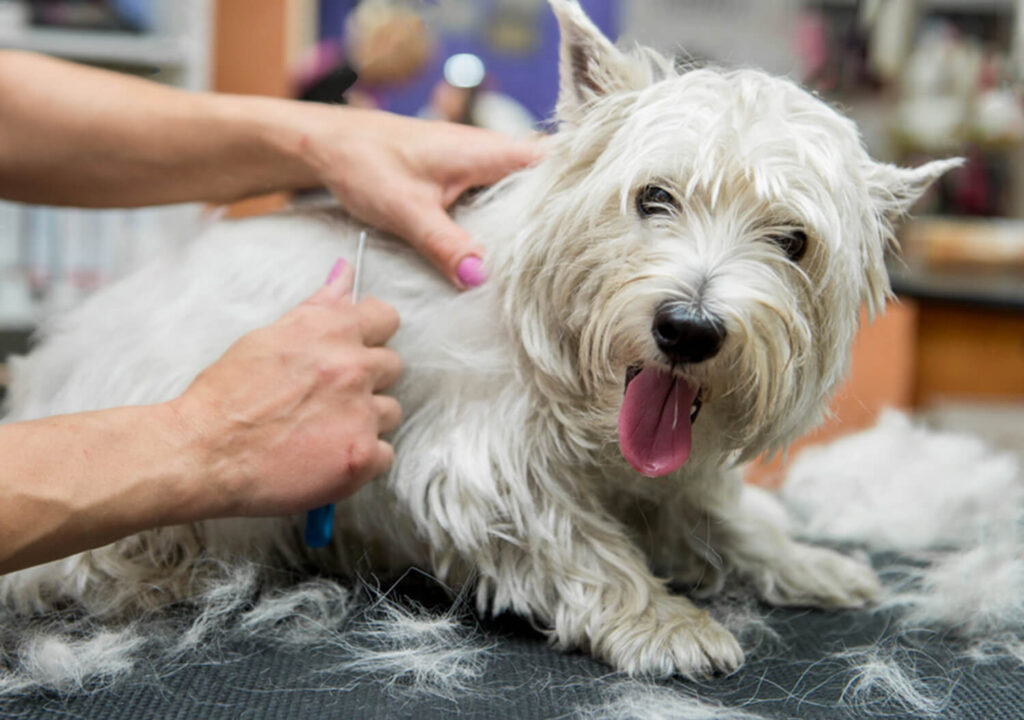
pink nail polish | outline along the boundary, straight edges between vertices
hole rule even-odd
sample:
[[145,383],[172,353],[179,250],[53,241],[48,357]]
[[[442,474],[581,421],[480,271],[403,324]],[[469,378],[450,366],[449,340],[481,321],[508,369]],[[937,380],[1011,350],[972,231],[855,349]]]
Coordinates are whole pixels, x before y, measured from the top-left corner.
[[346,263],[345,259],[339,259],[332,268],[328,276],[325,284],[331,284],[341,273]]
[[479,286],[488,278],[487,273],[483,266],[483,262],[479,257],[471,255],[463,259],[459,264],[457,270],[457,277],[463,284],[470,288]]

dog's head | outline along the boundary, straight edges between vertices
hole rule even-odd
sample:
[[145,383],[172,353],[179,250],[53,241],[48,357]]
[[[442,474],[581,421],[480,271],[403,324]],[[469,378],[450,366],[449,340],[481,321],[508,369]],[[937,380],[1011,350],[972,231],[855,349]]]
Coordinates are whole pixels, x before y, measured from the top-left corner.
[[594,27],[574,1],[551,0],[562,30],[559,129],[546,160],[530,174],[531,208],[510,255],[509,308],[525,351],[549,393],[575,409],[571,422],[610,439],[617,432],[623,455],[636,470],[651,477],[671,473],[693,456],[721,461],[727,455],[746,457],[784,445],[819,419],[831,394],[845,374],[861,305],[879,311],[889,291],[883,257],[895,222],[934,179],[959,161],[937,161],[912,170],[879,163],[867,155],[855,125],[821,100],[791,82],[756,71],[678,70],[652,51],[620,52]]

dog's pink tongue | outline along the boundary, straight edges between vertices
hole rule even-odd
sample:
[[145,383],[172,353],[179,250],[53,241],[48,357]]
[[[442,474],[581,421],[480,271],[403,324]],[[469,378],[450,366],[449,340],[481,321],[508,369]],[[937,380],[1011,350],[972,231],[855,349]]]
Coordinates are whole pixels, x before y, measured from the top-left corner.
[[690,411],[698,391],[674,375],[654,369],[645,368],[628,384],[620,411],[618,422],[620,445],[624,457],[634,469],[648,477],[658,477],[674,471],[685,463],[691,452],[691,430]]

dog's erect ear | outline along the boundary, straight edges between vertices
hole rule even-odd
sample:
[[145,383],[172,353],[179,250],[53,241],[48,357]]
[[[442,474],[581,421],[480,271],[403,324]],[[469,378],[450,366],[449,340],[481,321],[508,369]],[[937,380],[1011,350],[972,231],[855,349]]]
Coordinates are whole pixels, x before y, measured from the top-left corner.
[[561,119],[572,119],[580,109],[597,98],[616,91],[641,88],[652,81],[650,70],[618,50],[589,19],[576,0],[549,0],[558,21],[561,35],[560,50],[560,89],[557,112]]
[[963,164],[962,158],[932,161],[916,168],[907,168],[871,161],[866,174],[870,194],[882,225],[878,242],[870,242],[861,248],[865,277],[861,300],[867,305],[870,317],[874,317],[884,306],[886,299],[890,294],[889,283],[885,265],[885,256],[893,241],[893,228],[934,181],[947,171]]
[[874,163],[868,172],[868,180],[871,194],[881,215],[892,223],[907,213],[916,200],[925,192],[931,183],[949,170],[963,164],[963,158],[952,158],[929,162],[916,168],[907,168],[881,163]]

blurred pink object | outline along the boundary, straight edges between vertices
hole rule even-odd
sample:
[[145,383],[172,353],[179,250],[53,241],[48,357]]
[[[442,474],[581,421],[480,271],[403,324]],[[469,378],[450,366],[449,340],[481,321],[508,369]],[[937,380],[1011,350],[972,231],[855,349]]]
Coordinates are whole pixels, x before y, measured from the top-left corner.
[[820,12],[810,11],[801,12],[795,25],[793,40],[795,49],[802,63],[805,78],[816,78],[824,72],[828,57],[828,47],[826,26],[824,18]]

